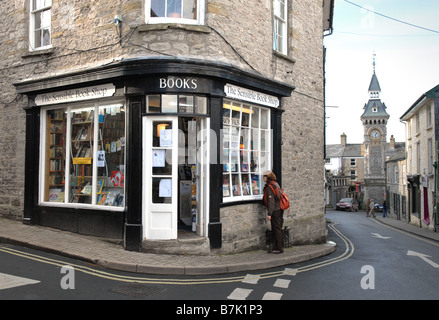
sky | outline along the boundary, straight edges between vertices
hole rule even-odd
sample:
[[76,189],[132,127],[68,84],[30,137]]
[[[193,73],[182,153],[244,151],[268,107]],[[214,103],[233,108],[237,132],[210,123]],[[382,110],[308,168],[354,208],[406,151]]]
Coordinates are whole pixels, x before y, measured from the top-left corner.
[[[375,68],[381,89],[381,101],[385,103],[390,117],[387,128],[387,142],[392,134],[398,142],[405,142],[405,126],[399,119],[413,104],[421,96],[439,83],[439,0],[335,0],[335,6],[333,24],[333,34],[325,37],[324,44],[327,50],[326,61],[326,144],[340,144],[340,134],[347,133],[347,143],[362,143],[364,139],[362,123],[360,119],[364,106],[369,99],[368,90],[373,73],[373,58],[375,53]],[[436,31],[434,32],[415,27],[383,17],[379,14],[424,28]]]

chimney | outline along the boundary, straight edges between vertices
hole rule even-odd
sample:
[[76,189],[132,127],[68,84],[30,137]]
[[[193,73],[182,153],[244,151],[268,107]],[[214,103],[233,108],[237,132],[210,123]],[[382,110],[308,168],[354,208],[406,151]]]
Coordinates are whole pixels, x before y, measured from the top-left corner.
[[395,139],[393,135],[391,135],[390,140],[390,149],[394,150],[393,149],[395,148]]
[[341,144],[342,146],[346,146],[347,138],[346,134],[344,132],[341,136]]

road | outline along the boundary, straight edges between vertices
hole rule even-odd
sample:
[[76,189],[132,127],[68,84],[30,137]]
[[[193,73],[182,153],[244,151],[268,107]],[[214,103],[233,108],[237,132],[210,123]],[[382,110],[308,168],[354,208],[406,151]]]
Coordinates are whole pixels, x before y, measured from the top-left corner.
[[[328,211],[328,240],[337,243],[337,250],[328,256],[298,264],[265,270],[213,276],[169,276],[132,274],[114,271],[66,258],[29,249],[6,245],[0,245],[0,300],[17,299],[44,299],[91,300],[98,299],[111,300],[134,299],[157,300],[173,300],[183,308],[175,311],[194,312],[183,301],[206,300],[236,301],[283,300],[364,300],[373,299],[412,300],[439,299],[439,243],[418,238],[383,225],[361,212],[355,213]],[[258,312],[255,306],[252,312]]]

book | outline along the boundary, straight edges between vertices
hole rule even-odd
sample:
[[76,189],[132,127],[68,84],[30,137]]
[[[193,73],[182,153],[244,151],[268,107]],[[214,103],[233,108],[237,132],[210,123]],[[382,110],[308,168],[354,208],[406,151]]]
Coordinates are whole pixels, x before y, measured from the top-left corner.
[[49,192],[49,197],[48,201],[51,202],[63,202],[64,200],[64,193],[62,189],[58,189],[58,188],[56,189],[50,189]]

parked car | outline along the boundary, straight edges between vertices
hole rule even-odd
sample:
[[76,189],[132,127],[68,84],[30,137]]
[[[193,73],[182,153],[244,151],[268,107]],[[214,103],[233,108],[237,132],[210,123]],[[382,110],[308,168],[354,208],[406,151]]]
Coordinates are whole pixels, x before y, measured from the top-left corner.
[[336,205],[336,210],[337,210],[358,211],[359,207],[359,204],[357,200],[352,198],[342,198]]
[[374,209],[375,211],[382,212],[383,210],[383,205],[381,204],[377,204],[379,203],[375,204]]

